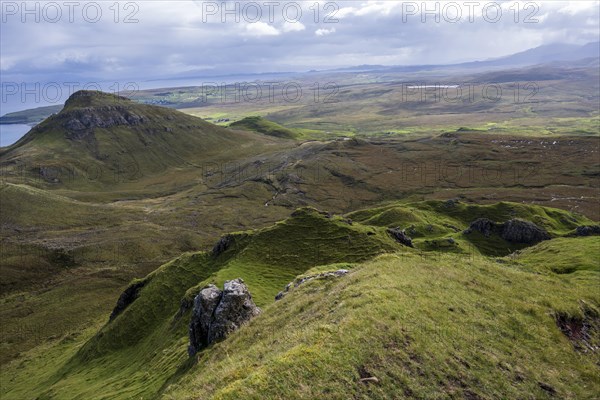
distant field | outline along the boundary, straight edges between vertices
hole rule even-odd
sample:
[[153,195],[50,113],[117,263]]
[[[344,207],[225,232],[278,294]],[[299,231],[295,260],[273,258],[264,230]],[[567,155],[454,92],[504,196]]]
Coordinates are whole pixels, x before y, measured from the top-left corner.
[[[537,136],[570,135],[597,135],[600,131],[600,112],[598,108],[600,85],[600,74],[595,66],[588,67],[557,64],[549,64],[544,66],[513,70],[509,69],[487,72],[474,72],[467,70],[416,71],[412,72],[319,73],[291,75],[285,80],[242,82],[227,85],[210,83],[204,86],[154,89],[128,93],[135,101],[173,108],[223,126],[250,116],[260,116],[303,133],[302,139],[324,139],[338,136],[423,135],[439,133],[464,128],[493,133]],[[0,119],[1,123],[35,123],[60,110],[60,106],[51,106],[10,114]]]

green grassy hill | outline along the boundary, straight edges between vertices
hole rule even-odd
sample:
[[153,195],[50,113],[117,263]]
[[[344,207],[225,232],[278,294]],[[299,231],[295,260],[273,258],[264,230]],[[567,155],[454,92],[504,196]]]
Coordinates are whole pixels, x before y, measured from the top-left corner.
[[[49,341],[12,363],[2,375],[2,398],[76,399],[155,398],[175,399],[274,398],[433,398],[444,396],[455,398],[590,398],[600,390],[597,370],[599,335],[600,296],[596,290],[600,276],[600,268],[591,261],[600,258],[599,237],[568,237],[576,225],[593,223],[589,219],[555,209],[510,203],[483,206],[431,201],[414,203],[395,203],[338,217],[309,208],[298,209],[290,218],[264,229],[228,234],[221,239],[220,251],[187,253],[145,276],[138,298],[110,323],[107,314],[86,329]],[[191,300],[202,286],[242,277],[264,313],[222,342],[201,351],[195,360],[188,359],[187,350]],[[479,216],[501,221],[517,216],[544,226],[555,238],[505,257],[490,256],[481,241],[495,238],[473,238],[458,232]],[[274,301],[275,294],[298,276],[342,268],[351,269],[349,276],[312,281],[292,290],[282,301]],[[410,248],[397,243],[385,229],[414,224],[416,248]],[[565,321],[589,325],[588,336],[569,338],[560,330]],[[461,251],[421,245],[424,241],[453,235]],[[580,257],[583,267],[565,272],[559,267],[571,257]]]
[[294,130],[282,126],[276,123],[259,116],[251,116],[232,123],[228,126],[237,129],[241,129],[258,132],[269,136],[273,136],[281,138],[296,139],[300,137],[300,134]]
[[264,136],[239,133],[209,123],[199,118],[168,108],[139,104],[123,97],[96,91],[78,91],[69,98],[60,112],[44,120],[18,141],[0,152],[0,163],[5,174],[20,175],[23,182],[39,186],[49,187],[56,186],[86,190],[128,185],[146,181],[157,175],[163,175],[173,169],[193,168],[200,172],[208,163],[229,158],[234,159],[242,153],[258,149],[269,142]]

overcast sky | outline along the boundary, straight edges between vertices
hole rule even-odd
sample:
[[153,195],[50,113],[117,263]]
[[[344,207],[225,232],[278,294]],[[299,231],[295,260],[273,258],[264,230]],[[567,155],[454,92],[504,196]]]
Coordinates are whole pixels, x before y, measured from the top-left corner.
[[299,71],[365,64],[401,65],[450,63],[499,57],[541,45],[559,42],[581,44],[598,40],[600,4],[596,1],[549,2],[427,2],[428,15],[421,2],[369,1],[308,2],[260,1],[244,6],[247,2],[213,2],[191,1],[145,1],[119,2],[115,8],[115,1],[32,2],[24,9],[21,1],[2,1],[2,11],[0,68],[3,82],[149,79],[248,72]]

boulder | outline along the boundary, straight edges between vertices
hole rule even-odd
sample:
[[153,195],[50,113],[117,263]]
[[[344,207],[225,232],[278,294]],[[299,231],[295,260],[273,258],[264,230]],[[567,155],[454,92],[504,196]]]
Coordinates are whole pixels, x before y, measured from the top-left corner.
[[254,303],[247,287],[240,278],[235,280],[225,282],[221,300],[218,304],[214,312],[208,331],[208,344],[224,339],[227,335],[236,330],[243,324],[259,314],[260,310]]
[[209,285],[201,290],[199,294],[194,299],[194,301],[190,326],[190,340],[191,344],[195,344],[194,348],[206,347],[209,343],[208,338],[208,334],[214,312],[218,305],[222,297],[222,291],[218,289],[215,285]]
[[188,351],[189,355],[193,356],[201,349],[228,336],[232,332],[238,329],[249,320],[260,313],[260,309],[255,305],[247,287],[241,278],[225,282],[223,291],[212,285],[203,288],[195,298],[189,330],[190,344]]
[[510,242],[526,244],[535,244],[544,240],[550,239],[550,235],[543,229],[531,222],[517,219],[512,219],[503,224],[501,236],[503,239]]

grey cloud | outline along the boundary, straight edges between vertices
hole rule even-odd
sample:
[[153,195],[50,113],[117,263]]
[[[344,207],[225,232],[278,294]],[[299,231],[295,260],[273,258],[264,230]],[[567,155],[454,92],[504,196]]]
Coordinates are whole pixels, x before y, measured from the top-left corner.
[[[401,3],[381,2],[336,2],[342,10],[338,23],[323,23],[325,13],[321,10],[320,21],[315,23],[313,11],[308,9],[312,2],[303,3],[303,15],[296,30],[276,11],[273,24],[268,24],[266,8],[260,26],[245,21],[222,23],[218,14],[203,21],[202,2],[138,1],[137,23],[115,23],[108,7],[113,3],[103,3],[103,18],[95,24],[78,18],[72,23],[65,21],[54,23],[23,23],[9,15],[1,25],[2,80],[143,79],[185,76],[191,73],[224,74],[255,72],[321,69],[357,64],[420,64],[457,62],[501,56],[552,42],[571,42],[582,43],[597,40],[598,23],[597,2],[586,8],[570,3],[538,2],[540,22],[535,24],[515,23],[508,12],[498,23],[486,22],[479,13],[474,23],[463,20],[459,23],[435,22],[428,15],[428,22],[422,23],[419,15],[403,18]],[[325,35],[316,35],[317,30],[332,32]],[[120,21],[126,14],[125,10],[120,10]]]

